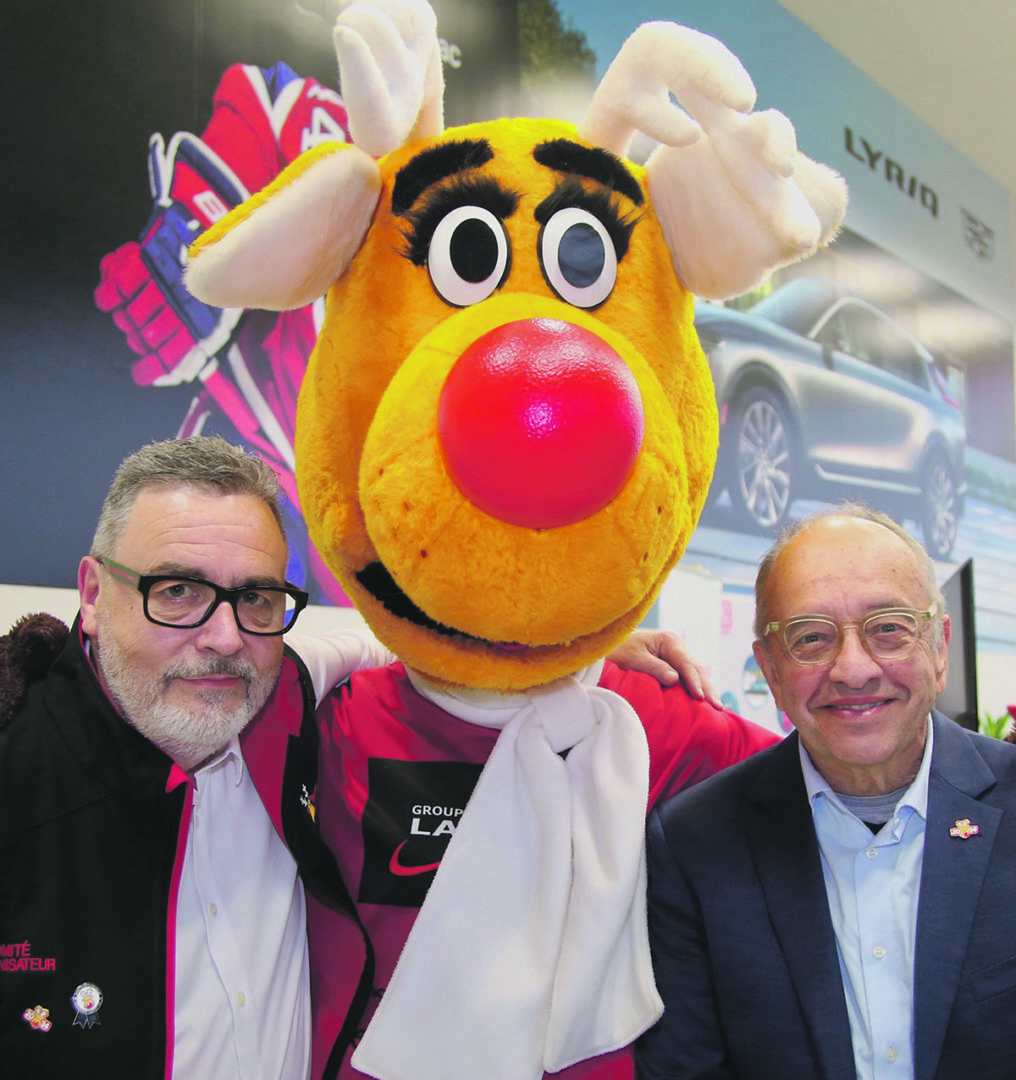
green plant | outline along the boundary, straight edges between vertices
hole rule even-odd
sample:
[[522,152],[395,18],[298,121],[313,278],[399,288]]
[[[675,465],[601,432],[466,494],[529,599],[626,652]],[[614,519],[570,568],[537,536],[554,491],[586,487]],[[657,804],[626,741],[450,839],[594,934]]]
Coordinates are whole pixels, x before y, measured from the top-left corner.
[[1010,714],[1006,712],[996,717],[986,713],[982,714],[979,719],[979,731],[984,734],[997,739],[1005,739],[1010,723]]

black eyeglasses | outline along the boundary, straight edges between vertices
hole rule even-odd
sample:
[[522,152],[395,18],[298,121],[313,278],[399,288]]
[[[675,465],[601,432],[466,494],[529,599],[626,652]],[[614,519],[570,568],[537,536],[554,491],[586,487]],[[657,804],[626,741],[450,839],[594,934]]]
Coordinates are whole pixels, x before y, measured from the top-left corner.
[[926,610],[892,609],[873,612],[860,621],[838,623],[828,617],[817,615],[800,615],[778,622],[768,622],[762,636],[778,633],[788,656],[799,665],[816,665],[831,662],[842,646],[844,631],[848,628],[856,628],[861,643],[870,656],[877,659],[893,660],[906,658],[916,646],[923,629],[937,614],[938,605],[934,604]]
[[157,625],[182,629],[192,629],[205,623],[221,603],[225,602],[232,608],[238,626],[243,632],[264,636],[282,635],[290,630],[309,600],[309,593],[288,584],[284,586],[242,586],[235,588],[225,588],[203,579],[167,574],[142,574],[107,558],[98,557],[97,561],[113,576],[138,590],[142,594],[144,614],[149,621]]

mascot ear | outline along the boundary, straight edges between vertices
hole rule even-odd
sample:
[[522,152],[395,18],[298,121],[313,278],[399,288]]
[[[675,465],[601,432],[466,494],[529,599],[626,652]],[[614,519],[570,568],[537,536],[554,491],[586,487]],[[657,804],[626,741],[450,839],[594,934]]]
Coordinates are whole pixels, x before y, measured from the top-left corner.
[[192,247],[185,280],[188,290],[199,300],[218,307],[245,307],[279,311],[298,308],[320,297],[347,268],[370,223],[380,188],[380,176],[375,160],[357,147],[333,142],[302,155],[263,190],[222,219],[200,237]]
[[606,72],[579,130],[585,137],[623,155],[634,132],[639,129],[661,143],[647,161],[649,189],[678,277],[690,292],[709,299],[722,299],[746,292],[779,267],[810,254],[832,238],[847,208],[847,186],[836,173],[798,153],[793,126],[776,111],[752,112],[756,91],[745,69],[721,42],[688,28],[660,22],[643,24],[629,37]]

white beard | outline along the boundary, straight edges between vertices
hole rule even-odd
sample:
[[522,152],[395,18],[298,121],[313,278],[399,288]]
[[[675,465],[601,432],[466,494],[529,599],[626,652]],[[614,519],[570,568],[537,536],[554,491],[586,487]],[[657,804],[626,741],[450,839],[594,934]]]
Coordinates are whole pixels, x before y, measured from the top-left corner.
[[[240,733],[264,705],[275,686],[278,673],[262,674],[249,662],[231,657],[217,657],[172,665],[154,682],[137,674],[125,658],[105,613],[98,616],[99,664],[107,689],[127,721],[148,739],[185,768],[191,768],[222,750],[232,738]],[[246,699],[238,706],[224,704],[231,692],[208,691],[192,706],[174,705],[163,700],[163,695],[175,678],[199,678],[212,675],[226,675],[242,679],[246,687]]]

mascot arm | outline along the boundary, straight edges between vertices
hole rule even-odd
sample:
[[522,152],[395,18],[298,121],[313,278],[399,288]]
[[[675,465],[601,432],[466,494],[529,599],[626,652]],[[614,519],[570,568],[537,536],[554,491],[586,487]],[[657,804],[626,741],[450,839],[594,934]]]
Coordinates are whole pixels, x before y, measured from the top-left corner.
[[[318,706],[332,689],[347,679],[357,669],[385,666],[398,658],[377,641],[367,629],[330,631],[321,634],[289,633],[285,641],[300,657],[310,673]],[[719,699],[705,671],[677,635],[668,631],[636,631],[608,657],[620,668],[649,674],[665,687],[680,682],[691,697],[707,700],[719,708]]]
[[640,672],[622,670],[608,662],[599,685],[622,695],[635,710],[645,729],[650,751],[649,807],[780,740],[775,733],[732,712],[693,698],[682,685],[661,686],[656,680]]
[[309,671],[315,691],[316,702],[318,707],[332,689],[347,679],[354,671],[364,668],[384,666],[394,661],[395,656],[379,643],[366,629],[334,631],[318,634],[291,633],[286,636],[286,642],[298,655]]

